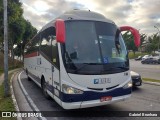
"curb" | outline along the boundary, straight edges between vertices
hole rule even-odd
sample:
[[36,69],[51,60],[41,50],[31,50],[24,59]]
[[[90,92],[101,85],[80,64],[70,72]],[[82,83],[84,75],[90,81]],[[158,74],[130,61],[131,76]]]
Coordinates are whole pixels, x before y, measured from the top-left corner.
[[[12,84],[14,76],[16,75],[14,74],[18,74],[19,71],[15,71],[11,77],[10,82],[11,84],[10,85],[11,95],[14,106],[16,110],[16,111],[20,111],[16,100],[13,88]],[[22,120],[22,118],[18,117],[17,116],[17,120]]]
[[[40,112],[40,111],[34,103],[28,94],[24,87],[22,83],[21,84],[20,75],[23,74],[21,73],[25,71],[23,71],[19,73],[18,78],[18,82],[23,93],[25,97],[33,111]],[[38,117],[39,120],[48,120],[44,117]]]
[[153,85],[160,86],[160,83],[156,82],[152,82],[142,81],[142,83],[147,84]]

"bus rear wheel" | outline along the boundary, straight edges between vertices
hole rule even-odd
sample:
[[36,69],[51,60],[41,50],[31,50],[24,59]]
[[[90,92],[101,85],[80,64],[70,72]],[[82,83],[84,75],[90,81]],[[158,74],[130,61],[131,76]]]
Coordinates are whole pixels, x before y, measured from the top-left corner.
[[45,98],[50,99],[50,97],[47,92],[47,83],[46,83],[44,78],[42,78],[42,91],[45,97]]

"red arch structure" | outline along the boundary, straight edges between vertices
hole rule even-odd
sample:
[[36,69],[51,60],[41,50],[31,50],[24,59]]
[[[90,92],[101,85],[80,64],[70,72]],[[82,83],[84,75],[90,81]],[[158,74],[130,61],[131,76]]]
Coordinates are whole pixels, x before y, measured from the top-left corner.
[[140,35],[137,29],[134,28],[129,26],[121,26],[120,29],[122,31],[129,31],[133,34],[134,38],[134,42],[137,48],[138,47],[140,46]]

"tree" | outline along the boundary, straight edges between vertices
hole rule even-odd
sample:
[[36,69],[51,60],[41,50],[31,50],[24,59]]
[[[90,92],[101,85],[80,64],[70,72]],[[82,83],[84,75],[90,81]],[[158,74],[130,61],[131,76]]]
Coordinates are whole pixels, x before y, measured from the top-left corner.
[[[7,10],[8,10],[7,14],[8,18],[8,25],[9,39],[8,37],[9,41],[9,49],[12,49],[13,48],[13,44],[17,42],[19,40],[23,33],[23,27],[21,23],[22,23],[21,20],[23,16],[22,17],[23,11],[23,10],[21,6],[21,2],[20,4],[19,0],[10,0],[9,2],[8,0]],[[0,15],[1,17],[2,16],[1,18],[0,16],[0,43],[1,47],[3,43],[3,8],[2,0],[0,0]]]
[[[138,48],[135,46],[134,42],[134,38],[132,34],[128,31],[124,33],[123,36],[125,42],[128,50],[132,50],[134,53],[134,55],[137,50],[138,52]],[[143,33],[140,34],[141,45],[142,45],[145,40],[146,42],[147,35]],[[141,46],[139,47],[141,50]]]
[[0,46],[1,48],[3,45],[3,35],[4,31],[3,33],[4,26],[3,28],[3,0],[0,0],[0,15],[1,17],[2,16],[1,18],[0,16]]
[[[8,28],[9,34],[9,39],[8,37],[9,43],[9,49],[11,52],[12,60],[14,63],[14,49],[13,47],[15,44],[18,45],[20,44],[22,45],[22,50],[24,50],[24,47],[25,45],[32,36],[37,33],[37,30],[32,26],[30,22],[24,19],[23,15],[23,11],[21,2],[18,0],[11,0],[9,1],[8,2],[8,24],[9,30]],[[0,47],[4,46],[3,45],[3,17],[0,17]],[[3,11],[2,0],[0,0],[0,16],[3,16]],[[19,49],[19,48],[20,47],[16,48]],[[24,43],[22,44],[20,43]],[[17,52],[16,53],[17,55]]]
[[149,43],[147,51],[152,52],[153,50],[154,54],[157,49],[158,51],[158,47],[159,37],[157,32],[156,34],[154,34],[149,37],[148,38],[150,45]]
[[[13,46],[16,44],[19,44],[21,42],[23,35],[25,31],[25,24],[23,18],[21,18],[19,19],[12,24],[10,26],[10,31],[9,29],[10,38],[9,36],[10,40],[10,48],[12,55],[11,53],[12,57],[12,61],[14,62],[14,50]],[[12,32],[15,31],[17,32]]]
[[[0,0],[0,37],[0,51],[3,44],[5,45],[4,48],[5,48],[4,53],[4,68],[5,74],[4,86],[5,96],[7,96],[9,95],[8,78],[8,40],[9,42],[9,49],[11,50],[13,61],[14,59],[14,52],[13,45],[16,44],[20,44],[22,40],[24,40],[23,47],[27,43],[28,39],[30,39],[37,31],[30,23],[30,22],[25,20],[23,17],[23,10],[21,5],[22,5],[19,0],[8,0],[10,1],[4,0]],[[4,41],[3,42],[3,37],[6,40]],[[3,26],[3,22],[4,20],[4,24]],[[20,47],[21,49],[22,47],[22,46]],[[17,54],[19,54],[18,51]],[[4,2],[4,7],[3,5]],[[4,36],[3,34],[4,32]],[[9,34],[9,38],[8,36]],[[19,48],[19,46],[17,47]],[[23,48],[24,51],[24,47]],[[6,14],[3,14],[4,13]],[[14,63],[13,64],[14,66]]]
[[142,53],[142,46],[147,39],[147,35],[143,33],[141,34],[140,35],[141,44],[139,48]]
[[24,31],[22,37],[22,38],[16,45],[18,46],[13,50],[15,51],[15,55],[19,57],[24,56],[24,50],[25,46],[29,41],[29,40],[33,38],[33,36],[37,33],[37,29],[33,27],[29,21],[24,19],[23,21],[24,23]]
[[15,1],[9,1],[8,5],[8,9],[9,23],[9,48],[11,52],[12,60],[13,64],[14,62],[14,51],[13,47],[15,43],[16,44],[19,43],[22,38],[22,36],[24,32],[24,25],[23,18],[22,13],[23,15],[23,8],[22,10],[21,5],[19,1],[17,0],[18,1],[13,0]]
[[145,40],[146,42],[147,35],[143,33],[141,35],[140,33],[141,45],[142,45]]
[[124,33],[123,36],[124,40],[128,50],[132,50],[134,53],[135,55],[135,52],[139,49],[135,46],[134,42],[134,38],[132,34],[128,31]]

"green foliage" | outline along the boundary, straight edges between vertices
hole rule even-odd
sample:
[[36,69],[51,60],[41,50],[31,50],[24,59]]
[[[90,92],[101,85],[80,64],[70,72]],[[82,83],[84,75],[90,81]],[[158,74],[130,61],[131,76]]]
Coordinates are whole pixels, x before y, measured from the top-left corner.
[[[135,55],[136,50],[137,52],[138,50],[139,49],[135,46],[134,42],[134,38],[132,34],[128,31],[124,33],[123,36],[124,40],[128,50],[132,50]],[[147,39],[147,35],[143,33],[141,35],[140,33],[140,37],[141,43],[139,48],[141,51],[143,43],[143,42],[147,40],[146,37]]]
[[13,23],[18,20],[18,19],[22,17],[23,11],[24,10],[20,7],[22,7],[21,4],[18,4],[10,0],[9,2],[8,0],[8,21],[9,25]]
[[23,35],[23,42],[24,44],[28,43],[29,39],[30,39],[37,33],[37,29],[34,28],[29,21],[25,20],[25,31]]
[[130,52],[129,53],[128,57],[129,55],[129,59],[133,59],[139,57],[137,56],[142,56],[147,55],[147,53],[135,52],[136,53]]
[[[11,95],[8,97],[4,97],[4,85],[2,85],[4,84],[0,85],[0,111],[15,111],[15,108],[12,100]],[[16,120],[16,118],[9,118],[7,119],[3,119],[6,120]],[[9,74],[9,81],[11,79],[11,75],[14,73],[10,73],[12,74]]]
[[[17,21],[14,21],[10,26],[9,35],[10,33],[9,37],[10,35],[10,41],[12,45],[19,43],[23,38],[23,35],[25,31],[25,26],[23,18],[19,18],[21,19],[17,19]],[[17,32],[14,32],[15,31]]]
[[127,47],[128,50],[132,50],[135,54],[135,50],[136,51],[139,49],[135,46],[134,42],[134,38],[133,35],[129,32],[128,31],[123,34],[123,38]]
[[3,3],[3,0],[0,0],[0,17],[1,15],[0,20],[0,46],[2,44],[3,40],[3,5],[2,7]]
[[153,79],[149,78],[142,78],[143,81],[152,82],[156,82],[160,83],[160,80]]
[[154,52],[154,54],[156,50],[157,51],[158,50],[159,38],[158,33],[157,33],[155,34],[154,34],[148,37],[148,41],[145,47],[145,51],[149,53],[150,53]]
[[23,55],[24,48],[27,43],[28,43],[31,38],[33,38],[33,36],[37,33],[37,29],[33,27],[29,21],[25,20],[24,21],[25,25],[24,23],[24,32],[22,36],[23,39],[18,43],[17,42],[17,47],[14,49],[15,53],[15,55],[19,56]]
[[140,34],[141,46],[146,39],[147,37],[147,35],[143,33],[141,34]]
[[[8,31],[9,49],[12,50],[13,53],[12,54],[14,55],[14,52],[13,45],[18,45],[18,47],[17,50],[16,48],[16,52],[15,56],[16,55],[24,54],[22,52],[24,49],[25,44],[37,33],[36,27],[35,29],[30,22],[24,19],[23,15],[23,11],[21,2],[18,0],[8,0]],[[0,20],[0,47],[3,46],[3,15],[3,0],[0,0],[0,17],[1,15]],[[21,47],[19,47],[19,46],[23,46]],[[22,53],[19,53],[20,52]]]

